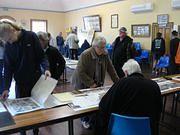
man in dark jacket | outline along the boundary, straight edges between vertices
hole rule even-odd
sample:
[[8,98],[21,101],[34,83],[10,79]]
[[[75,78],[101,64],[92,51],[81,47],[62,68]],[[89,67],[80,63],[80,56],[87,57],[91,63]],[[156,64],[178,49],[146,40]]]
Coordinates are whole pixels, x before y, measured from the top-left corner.
[[31,96],[31,91],[33,87],[41,75],[42,74],[40,66],[42,66],[45,71],[45,75],[47,76],[51,76],[51,75],[48,69],[49,69],[49,64],[41,47],[40,44],[39,40],[35,33],[21,29],[16,25],[12,23],[8,22],[0,22],[0,38],[6,42],[4,56],[4,68],[5,84],[4,89],[5,89],[2,94],[2,98],[6,99],[8,97],[9,89],[11,85],[12,79],[13,76],[16,82],[16,98],[28,97]]
[[[5,80],[4,90],[1,97],[3,99],[7,99],[12,80],[12,77],[14,77],[16,84],[15,88],[16,92],[16,98],[30,97],[31,95],[31,91],[33,87],[38,80],[42,73],[41,71],[41,67],[43,68],[45,72],[45,76],[51,76],[51,74],[49,70],[49,64],[42,49],[38,38],[34,32],[27,31],[22,29],[15,24],[14,23],[6,22],[0,22],[0,39],[1,39],[6,42],[4,56],[4,82]],[[38,133],[38,129],[34,129],[34,134],[37,135]],[[25,131],[21,131],[21,135],[26,135]]]
[[50,70],[52,78],[56,79],[57,80],[59,79],[63,72],[65,68],[65,61],[63,57],[58,51],[55,47],[49,45],[49,43],[48,34],[44,32],[38,32],[37,34],[39,38],[41,45],[41,46],[44,50],[45,54],[47,55],[50,66]]
[[127,77],[122,79],[118,81],[120,82],[115,83],[105,95],[102,99],[99,105],[99,111],[97,119],[96,134],[98,135],[100,134],[105,135],[107,132],[109,120],[111,113],[115,113],[117,114],[131,116],[140,117],[144,116],[145,117],[150,117],[151,127],[152,131],[152,135],[158,135],[158,123],[159,121],[162,108],[162,101],[161,96],[160,89],[156,82],[143,78],[145,77],[141,74],[141,70],[139,65],[135,60],[131,59],[126,62],[122,68],[126,76]]
[[178,36],[178,32],[177,31],[173,31],[172,34],[172,38],[170,42],[170,70],[171,74],[176,74],[180,73],[179,68],[178,70],[178,66],[175,62],[175,57],[177,53],[178,48],[180,40]]
[[153,71],[155,71],[155,67],[157,63],[161,56],[163,56],[165,53],[165,41],[162,37],[162,33],[158,32],[157,35],[157,37],[153,40],[152,44],[151,49],[153,56]]
[[112,58],[112,62],[119,77],[120,78],[124,77],[124,72],[123,74],[122,68],[123,64],[129,59],[135,57],[133,56],[134,54],[133,42],[133,38],[132,40],[128,35],[127,37],[127,29],[125,27],[121,27],[119,31],[119,35],[115,40],[113,44],[114,45]]
[[64,40],[62,34],[62,32],[60,32],[58,36],[56,38],[57,45],[59,49],[59,51],[63,56],[64,54]]

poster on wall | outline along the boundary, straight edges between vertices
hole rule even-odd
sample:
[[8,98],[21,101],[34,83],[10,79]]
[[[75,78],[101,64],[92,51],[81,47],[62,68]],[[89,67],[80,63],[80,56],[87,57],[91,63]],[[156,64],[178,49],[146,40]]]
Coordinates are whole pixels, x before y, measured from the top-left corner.
[[131,25],[131,35],[134,37],[150,37],[150,24],[138,24],[134,25]]
[[93,15],[91,16],[87,16],[83,17],[84,27],[85,30],[87,31],[92,29],[96,32],[101,32],[101,19],[99,15]]
[[169,15],[167,14],[160,14],[162,15],[157,15],[157,22],[160,28],[161,27],[166,27],[166,26],[169,21]]

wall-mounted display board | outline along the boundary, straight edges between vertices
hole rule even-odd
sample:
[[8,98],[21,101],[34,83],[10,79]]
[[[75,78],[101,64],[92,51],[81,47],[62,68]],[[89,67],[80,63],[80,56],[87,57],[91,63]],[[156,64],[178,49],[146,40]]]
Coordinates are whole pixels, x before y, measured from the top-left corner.
[[131,35],[134,37],[150,37],[150,24],[134,24],[136,25],[131,25]]
[[88,31],[92,29],[96,32],[101,32],[101,19],[99,15],[93,15],[91,16],[87,16],[83,17],[84,27],[85,30]]
[[166,26],[169,21],[169,15],[167,14],[159,14],[161,15],[157,15],[157,22],[160,28],[161,27],[166,27]]

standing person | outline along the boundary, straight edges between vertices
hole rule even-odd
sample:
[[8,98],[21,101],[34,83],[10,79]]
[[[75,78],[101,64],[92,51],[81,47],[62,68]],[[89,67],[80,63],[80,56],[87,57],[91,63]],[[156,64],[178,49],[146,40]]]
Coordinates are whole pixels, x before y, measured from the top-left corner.
[[139,65],[135,60],[131,59],[124,64],[122,68],[125,74],[125,78],[124,78],[120,80],[112,86],[104,96],[100,102],[99,107],[99,112],[97,116],[96,129],[96,134],[98,135],[103,134],[101,135],[106,135],[107,133],[108,125],[111,114],[114,113],[122,115],[138,117],[148,117],[150,118],[150,122],[151,130],[152,135],[158,135],[159,133],[159,122],[162,109],[162,101],[160,89],[156,82],[153,81],[145,78],[142,74],[141,70]]
[[121,27],[119,31],[119,35],[115,40],[113,44],[114,45],[112,58],[112,62],[119,77],[120,78],[124,77],[124,72],[122,71],[122,67],[125,62],[129,59],[134,57],[134,56],[133,39],[128,36],[127,33],[127,29],[125,27]]
[[73,31],[67,36],[66,40],[66,44],[70,46],[69,47],[71,55],[71,59],[72,59],[75,60],[73,59],[78,60],[78,51],[79,45],[78,44],[79,40],[77,36],[77,33],[74,31]]
[[170,70],[171,74],[178,74],[179,73],[178,64],[175,63],[175,59],[177,52],[180,41],[180,40],[178,36],[178,32],[176,31],[172,31],[172,38],[170,42]]
[[[81,54],[80,59],[74,72],[72,76],[72,84],[74,88],[75,89],[94,88],[98,87],[103,86],[105,78],[106,71],[108,72],[113,82],[117,82],[119,79],[109,57],[107,52],[105,50],[106,41],[105,38],[101,37],[96,37],[93,42],[92,45],[92,47],[86,50]],[[93,120],[93,116],[82,117],[82,123],[85,128],[89,128],[94,125]]]
[[57,48],[54,47],[49,45],[49,41],[48,34],[44,32],[38,32],[37,34],[41,44],[41,46],[43,49],[48,58],[49,63],[50,67],[50,70],[52,78],[56,79],[57,80],[59,79],[63,72],[65,68],[65,61],[63,57],[60,53]]
[[165,41],[162,37],[162,33],[158,32],[157,35],[157,37],[153,40],[151,48],[151,51],[153,55],[153,72],[155,72],[155,67],[157,63],[161,56],[163,56],[165,53]]
[[58,48],[57,45],[56,40],[52,37],[50,33],[48,33],[49,42],[49,46],[50,45],[54,47]]
[[3,62],[4,57],[3,59],[4,55],[4,45],[3,41],[0,40],[0,95],[1,95],[4,89],[3,88],[4,83],[3,79],[4,81],[3,70],[4,65]]
[[60,32],[58,36],[57,35],[56,40],[59,51],[63,56],[64,54],[64,40],[62,34],[62,32]]
[[[4,56],[4,79],[5,83],[4,90],[1,97],[2,99],[6,99],[8,98],[9,90],[12,81],[12,77],[14,77],[16,83],[15,90],[16,94],[16,98],[30,97],[31,95],[31,91],[33,87],[38,80],[42,73],[41,71],[41,67],[39,66],[42,66],[45,71],[45,76],[51,76],[49,69],[49,65],[44,53],[40,45],[39,39],[38,38],[35,33],[22,29],[13,23],[7,22],[0,22],[0,39],[1,39],[6,42]],[[33,129],[34,135],[38,135],[38,129]],[[21,131],[21,135],[25,135],[26,133],[25,131]]]

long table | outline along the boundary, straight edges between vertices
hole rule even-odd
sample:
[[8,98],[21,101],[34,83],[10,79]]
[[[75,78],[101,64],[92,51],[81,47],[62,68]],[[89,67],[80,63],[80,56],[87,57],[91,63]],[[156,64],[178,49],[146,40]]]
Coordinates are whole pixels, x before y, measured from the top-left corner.
[[[71,109],[68,105],[64,105],[66,106],[62,106],[54,108],[43,110],[41,110],[24,114],[18,115],[13,117],[16,124],[14,125],[8,126],[1,128],[0,129],[0,135],[1,135],[19,132],[23,130],[28,130],[32,129],[46,126],[62,122],[68,121],[68,125],[69,135],[73,135],[74,134],[73,129],[73,120],[80,117],[85,116],[89,114],[94,113],[98,111],[98,107],[93,107],[95,108],[88,109],[81,111],[75,111]],[[166,96],[166,95],[175,93],[179,91],[180,91],[180,88],[176,88],[178,89],[171,89],[167,91],[163,91],[161,92],[162,96]]]

